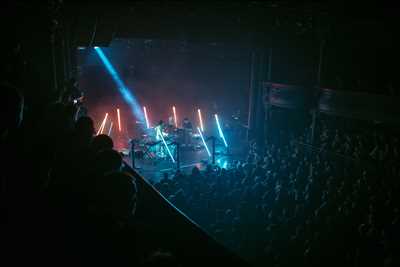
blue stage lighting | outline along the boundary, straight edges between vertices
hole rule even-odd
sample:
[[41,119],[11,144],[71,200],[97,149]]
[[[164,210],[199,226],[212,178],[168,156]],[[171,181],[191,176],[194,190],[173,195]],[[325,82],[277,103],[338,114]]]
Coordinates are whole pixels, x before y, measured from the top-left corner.
[[157,133],[161,138],[171,159],[174,164],[175,162],[174,158],[163,136],[159,127],[156,127]]
[[144,121],[144,116],[140,105],[135,97],[125,85],[124,83],[111,63],[100,47],[95,46],[94,48],[97,53],[108,71],[116,84],[117,84],[118,89],[125,100],[129,105],[130,106],[133,113],[139,120]]
[[219,165],[222,169],[223,168],[227,169],[228,165],[228,161],[226,159],[222,160],[221,159],[217,159],[217,162],[216,160],[218,167]]
[[211,156],[211,154],[207,145],[203,136],[201,129],[198,127],[197,128],[199,133],[202,141],[204,145],[204,148],[205,146],[207,152],[210,158]]
[[225,146],[228,147],[228,145],[225,138],[222,130],[220,124],[219,119],[217,114],[215,114],[215,117],[219,133],[219,134],[223,141]]

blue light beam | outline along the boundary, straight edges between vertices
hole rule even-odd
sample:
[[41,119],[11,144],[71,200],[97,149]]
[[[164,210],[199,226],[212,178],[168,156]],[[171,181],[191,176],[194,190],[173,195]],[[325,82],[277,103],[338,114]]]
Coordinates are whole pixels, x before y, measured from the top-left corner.
[[124,99],[129,105],[133,113],[139,120],[144,121],[144,116],[140,106],[136,98],[125,85],[123,81],[121,79],[114,67],[109,60],[100,47],[95,46],[94,48],[97,53],[116,84],[118,88],[119,91]]
[[207,145],[203,136],[201,129],[198,127],[197,128],[199,133],[202,141],[204,145],[204,148],[205,146],[207,152],[210,158],[211,156],[211,154]]
[[219,133],[219,134],[222,139],[224,143],[225,147],[228,147],[228,145],[225,138],[222,130],[220,124],[219,119],[217,114],[215,114],[215,117]]
[[175,162],[174,157],[173,157],[171,152],[161,132],[159,128],[157,126],[156,130],[157,128],[157,134],[161,137],[162,141],[164,144],[171,159],[174,164]]

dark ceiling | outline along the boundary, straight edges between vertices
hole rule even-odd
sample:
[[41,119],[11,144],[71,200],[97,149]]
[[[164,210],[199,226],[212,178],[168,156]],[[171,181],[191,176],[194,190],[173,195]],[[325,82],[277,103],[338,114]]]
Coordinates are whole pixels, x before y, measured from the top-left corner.
[[148,2],[85,4],[65,4],[64,13],[70,22],[75,26],[78,45],[106,45],[115,37],[138,38],[180,39],[190,41],[201,41],[242,42],[255,44],[268,42],[272,39],[286,39],[293,36],[303,38],[324,38],[334,28],[338,31],[354,27],[367,28],[371,26],[380,28],[389,25],[394,16],[391,16],[392,9],[365,5],[361,6],[348,4],[344,6],[336,5],[318,4],[299,0],[296,4],[291,4],[287,1],[247,2],[238,2],[195,4],[188,4],[183,2],[152,1]]

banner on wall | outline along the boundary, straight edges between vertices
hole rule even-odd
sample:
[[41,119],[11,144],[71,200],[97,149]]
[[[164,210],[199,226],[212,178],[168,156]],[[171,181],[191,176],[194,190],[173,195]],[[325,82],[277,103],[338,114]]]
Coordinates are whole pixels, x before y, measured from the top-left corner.
[[365,120],[372,120],[382,122],[400,122],[400,99],[379,95],[356,92],[342,91],[323,88],[307,88],[299,86],[274,83],[264,83],[264,89],[266,92],[266,96],[265,100],[267,104],[278,107],[292,109],[309,109],[316,106],[320,112],[333,115]]
[[400,121],[400,114],[399,99],[397,99],[381,95],[377,95],[355,92],[347,92],[329,89],[320,89],[320,96],[318,102],[319,111],[324,113],[364,120],[372,120],[386,122],[395,122]]
[[298,109],[306,109],[310,108],[313,102],[313,98],[315,94],[315,90],[311,88],[307,88],[299,86],[282,84],[274,83],[265,83],[264,87],[267,91],[267,100],[270,105],[283,108]]

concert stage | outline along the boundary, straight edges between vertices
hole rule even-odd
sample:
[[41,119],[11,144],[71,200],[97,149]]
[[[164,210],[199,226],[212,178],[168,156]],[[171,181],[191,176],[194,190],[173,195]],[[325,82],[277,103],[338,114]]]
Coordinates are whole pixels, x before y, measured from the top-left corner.
[[[172,177],[177,169],[177,164],[172,162],[172,160],[168,158],[160,159],[141,159],[135,158],[135,165],[136,169],[140,174],[151,182],[157,182],[162,178],[164,173],[168,173],[168,177]],[[212,157],[209,157],[208,154],[204,148],[196,149],[190,149],[181,149],[180,154],[180,171],[186,174],[190,174],[193,167],[197,166],[200,170],[204,170],[208,164],[212,164]],[[228,151],[223,147],[217,147],[216,151],[215,164],[222,168],[228,168],[236,161],[245,159],[244,144],[233,151]],[[124,161],[132,167],[132,160],[130,156],[124,155]]]

